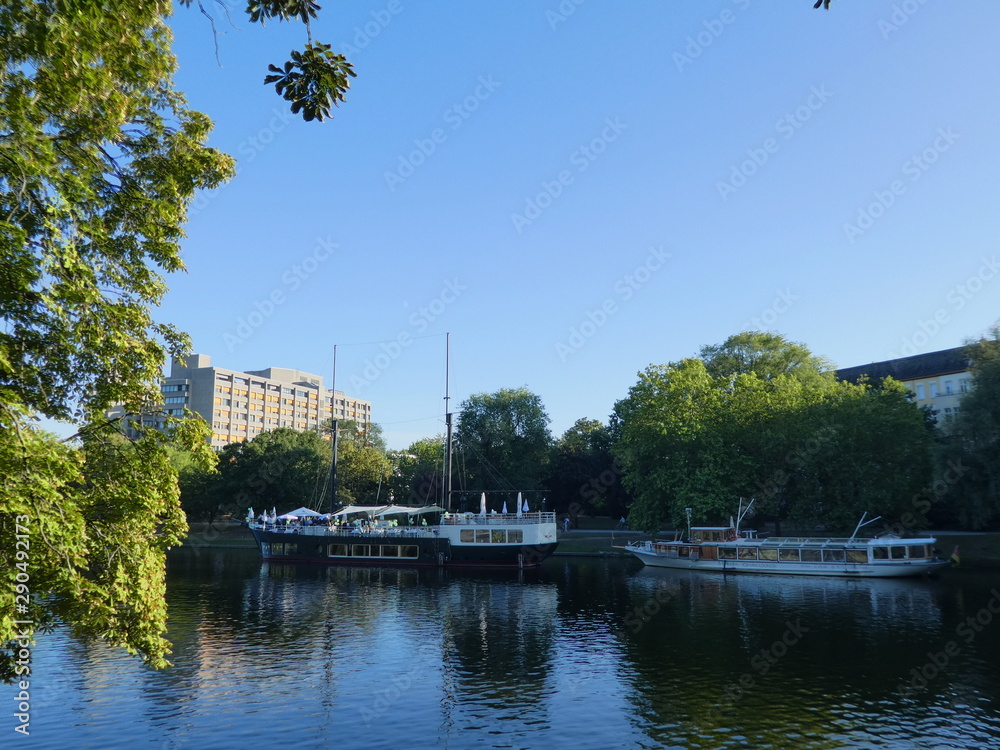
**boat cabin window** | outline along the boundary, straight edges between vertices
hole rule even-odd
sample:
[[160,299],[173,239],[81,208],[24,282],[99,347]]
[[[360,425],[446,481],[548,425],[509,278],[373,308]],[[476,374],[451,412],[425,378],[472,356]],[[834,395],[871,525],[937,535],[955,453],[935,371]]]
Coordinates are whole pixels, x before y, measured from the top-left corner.
[[736,553],[736,549],[732,547],[720,547],[719,550],[719,559],[736,559],[737,555]]
[[884,546],[872,547],[873,557],[874,560],[883,560],[888,559],[888,548]]
[[735,538],[735,533],[733,530],[703,528],[692,530],[692,538],[695,543],[708,542],[723,542]]
[[907,554],[910,559],[925,559],[930,557],[927,545],[911,545],[907,547]]
[[778,552],[777,548],[760,548],[759,553],[760,560],[777,561],[778,557]]
[[830,549],[828,550],[823,550],[823,562],[845,562],[845,551],[842,549]]
[[754,547],[740,547],[738,553],[739,559],[744,560],[757,560],[757,549]]
[[502,530],[484,530],[462,529],[460,532],[460,542],[468,544],[475,543],[523,543],[523,529]]
[[848,549],[846,552],[847,562],[852,563],[867,563],[868,561],[867,550],[863,549]]
[[906,551],[905,547],[901,545],[890,547],[891,558],[895,560],[896,559],[904,559]]
[[821,551],[818,549],[801,549],[801,558],[802,562],[821,562]]
[[779,561],[795,562],[799,561],[799,549],[795,548],[789,549],[779,549]]

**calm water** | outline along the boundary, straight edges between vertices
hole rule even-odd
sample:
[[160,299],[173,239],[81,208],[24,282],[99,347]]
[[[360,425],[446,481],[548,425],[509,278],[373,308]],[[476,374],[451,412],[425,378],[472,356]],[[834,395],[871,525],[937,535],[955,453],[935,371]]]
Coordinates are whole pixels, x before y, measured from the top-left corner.
[[540,572],[499,574],[324,568],[262,564],[253,550],[179,551],[169,561],[169,594],[174,668],[157,673],[115,650],[75,641],[61,632],[42,638],[33,653],[31,737],[15,735],[8,700],[2,747],[63,748],[244,748],[279,745],[297,748],[659,748],[663,747],[886,748],[1000,748],[1000,575],[951,570],[933,581],[856,581],[702,574],[648,569],[633,561],[554,558]]

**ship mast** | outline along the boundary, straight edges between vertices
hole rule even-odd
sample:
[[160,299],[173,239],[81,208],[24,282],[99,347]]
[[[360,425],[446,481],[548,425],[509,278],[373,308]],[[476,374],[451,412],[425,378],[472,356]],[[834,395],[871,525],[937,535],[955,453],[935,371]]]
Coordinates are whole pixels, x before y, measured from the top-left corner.
[[331,502],[330,513],[333,514],[336,509],[338,492],[337,473],[338,447],[338,433],[339,433],[337,416],[336,381],[336,371],[337,345],[334,345],[333,356],[333,371],[331,393],[332,462],[331,467]]
[[446,413],[446,431],[444,465],[443,489],[444,499],[443,506],[446,512],[451,512],[451,465],[452,457],[451,453],[452,433],[452,414],[450,410],[449,380],[450,358],[450,331],[446,335],[446,394],[444,398]]

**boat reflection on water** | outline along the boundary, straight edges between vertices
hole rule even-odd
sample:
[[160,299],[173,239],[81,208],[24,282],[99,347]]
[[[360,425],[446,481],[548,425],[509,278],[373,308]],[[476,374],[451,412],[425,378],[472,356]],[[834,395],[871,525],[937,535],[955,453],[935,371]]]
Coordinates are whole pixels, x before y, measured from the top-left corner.
[[[328,660],[328,682],[320,690],[333,691],[333,685],[342,684],[345,692],[337,691],[341,710],[354,702],[359,715],[373,722],[390,711],[437,711],[443,727],[461,727],[488,721],[521,722],[532,716],[548,691],[554,656],[558,588],[537,571],[469,571],[444,568],[368,568],[316,566],[264,562],[257,576],[245,582],[244,617],[269,620],[313,655],[313,660]],[[369,654],[379,662],[382,675],[373,683],[374,675],[357,668],[360,654]],[[385,680],[385,670],[395,673],[394,682]]]
[[863,616],[866,628],[889,628],[898,634],[901,628],[937,630],[941,624],[941,599],[948,595],[949,587],[938,578],[842,578],[759,575],[744,573],[722,576],[713,572],[644,567],[635,573],[634,580],[638,589],[649,589],[652,595],[659,589],[677,590],[683,586],[695,596],[714,598],[736,614],[747,615],[764,608],[803,611],[836,611],[848,606],[856,618]]
[[[844,716],[862,717],[877,706],[893,706],[893,711],[913,712],[913,696],[906,688],[908,674],[943,649],[956,630],[948,615],[955,597],[955,587],[940,579],[851,579],[740,574],[735,575],[643,567],[631,577],[626,641],[636,703],[645,707],[646,733],[661,742],[672,735],[660,731],[684,718],[700,731],[714,732],[734,725],[759,729],[754,743],[785,745],[789,740],[769,735],[768,726],[796,726],[815,735],[830,735],[830,747],[852,745],[834,730],[849,725]],[[961,691],[959,670],[950,675],[936,669],[941,688]]]

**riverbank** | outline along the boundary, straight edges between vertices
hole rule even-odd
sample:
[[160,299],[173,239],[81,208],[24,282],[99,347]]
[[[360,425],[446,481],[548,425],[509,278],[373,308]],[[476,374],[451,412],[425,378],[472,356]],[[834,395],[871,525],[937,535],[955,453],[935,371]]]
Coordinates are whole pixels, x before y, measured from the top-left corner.
[[[638,531],[618,530],[610,519],[589,518],[580,520],[581,528],[558,532],[559,546],[554,556],[631,557],[630,553],[615,548],[624,546],[630,541],[648,538],[646,534]],[[972,568],[1000,568],[1000,533],[950,532],[931,532],[937,540],[936,545],[942,558],[948,558],[958,546],[961,567]],[[184,543],[183,547],[218,547],[255,549],[256,545],[248,530],[238,522],[218,521],[210,525],[203,522],[190,523],[190,532]],[[664,532],[660,536],[667,539],[668,534]]]

